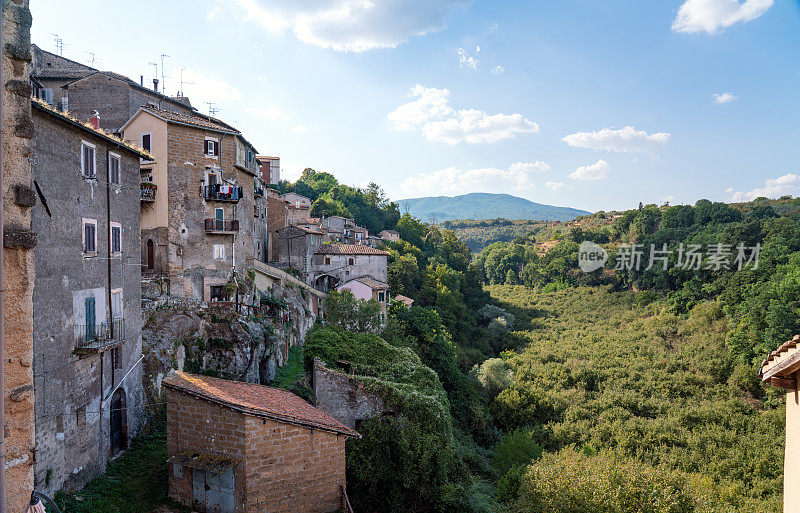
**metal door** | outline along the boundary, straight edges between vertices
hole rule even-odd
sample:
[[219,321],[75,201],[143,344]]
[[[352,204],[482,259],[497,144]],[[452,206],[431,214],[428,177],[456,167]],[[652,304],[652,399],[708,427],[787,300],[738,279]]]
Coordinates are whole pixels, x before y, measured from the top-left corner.
[[235,513],[235,482],[233,469],[229,469],[221,474],[194,469],[193,472],[193,507],[203,513]]

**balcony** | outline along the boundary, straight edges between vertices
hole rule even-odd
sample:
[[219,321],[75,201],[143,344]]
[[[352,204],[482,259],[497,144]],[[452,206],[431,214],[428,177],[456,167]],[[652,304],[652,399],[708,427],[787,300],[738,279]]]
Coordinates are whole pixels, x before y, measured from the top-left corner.
[[124,341],[125,325],[123,318],[116,318],[110,323],[78,325],[76,331],[76,338],[75,353],[83,355],[101,352],[115,347]]
[[142,202],[150,203],[155,201],[156,192],[157,188],[155,184],[148,182],[141,182],[140,185],[140,198]]
[[259,198],[263,198],[265,193],[264,188],[262,187],[255,187],[254,192],[254,197]]
[[239,220],[205,219],[205,233],[228,234],[233,234],[239,231]]
[[203,198],[207,201],[211,201],[237,203],[243,196],[243,188],[240,186],[228,186],[216,184],[211,184],[213,185],[202,186],[201,191]]

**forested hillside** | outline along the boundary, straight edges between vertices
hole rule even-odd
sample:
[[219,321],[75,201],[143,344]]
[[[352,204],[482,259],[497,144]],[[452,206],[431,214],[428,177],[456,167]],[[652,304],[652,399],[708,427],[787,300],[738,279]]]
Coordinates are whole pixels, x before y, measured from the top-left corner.
[[475,219],[479,220],[499,218],[536,220],[545,221],[549,220],[566,221],[571,220],[576,217],[589,214],[589,212],[573,208],[548,205],[533,202],[529,200],[507,194],[472,193],[453,197],[443,196],[406,199],[397,201],[402,211],[407,213],[426,222],[438,222],[457,219]]
[[[351,375],[396,408],[397,414],[368,419],[358,427],[364,438],[347,442],[348,491],[357,510],[369,511],[554,513],[559,512],[779,512],[781,503],[784,397],[780,391],[761,385],[756,374],[759,359],[794,332],[799,332],[800,202],[791,198],[734,205],[701,201],[695,206],[646,206],[630,212],[593,214],[568,223],[489,222],[484,228],[521,228],[511,241],[492,243],[476,256],[449,228],[482,228],[473,222],[431,226],[407,214],[400,216],[383,197],[377,185],[370,190],[344,188],[323,174],[308,171],[300,183],[283,185],[287,188],[315,187],[315,208],[360,212],[361,221],[388,219],[402,239],[388,245],[390,294],[414,298],[413,307],[391,304],[387,323],[381,327],[377,306],[336,292],[328,297],[325,323],[311,330],[303,354],[294,354],[294,362],[304,361],[307,376],[313,356]],[[662,265],[631,267],[614,268],[631,244],[710,247],[719,243],[733,247],[730,268],[682,268],[677,251]],[[578,268],[579,246],[586,239],[602,246],[609,255],[606,267],[587,274]],[[737,244],[759,248],[758,267],[751,262],[739,271],[733,259]],[[303,392],[303,372],[290,364],[275,383]]]

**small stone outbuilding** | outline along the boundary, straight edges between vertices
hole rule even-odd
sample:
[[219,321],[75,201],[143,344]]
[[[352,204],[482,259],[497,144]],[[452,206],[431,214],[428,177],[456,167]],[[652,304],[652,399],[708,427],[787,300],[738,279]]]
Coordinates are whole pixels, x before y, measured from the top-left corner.
[[167,446],[169,461],[169,496],[199,512],[237,513],[242,512],[290,512],[331,513],[340,510],[345,486],[345,442],[348,437],[361,437],[357,432],[288,391],[245,382],[231,381],[174,371],[164,381],[167,406]]
[[760,376],[763,381],[786,390],[786,430],[784,469],[784,513],[800,513],[800,456],[800,392],[797,381],[800,377],[800,335],[796,335],[769,354],[762,364],[760,371]]

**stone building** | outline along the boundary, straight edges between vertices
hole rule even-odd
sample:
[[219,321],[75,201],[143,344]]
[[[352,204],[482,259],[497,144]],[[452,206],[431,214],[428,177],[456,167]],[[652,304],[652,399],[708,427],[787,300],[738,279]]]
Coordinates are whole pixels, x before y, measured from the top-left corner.
[[104,470],[107,460],[127,447],[127,441],[138,431],[144,410],[141,377],[141,307],[139,160],[149,156],[100,130],[33,100],[34,144],[32,166],[38,202],[32,209],[31,226],[39,242],[34,252],[36,272],[33,291],[34,391],[36,398],[36,449],[35,478],[37,488],[50,493],[62,488],[79,488]]
[[280,194],[274,189],[267,187],[265,191],[265,195],[267,215],[266,225],[267,235],[267,244],[268,252],[267,256],[268,262],[273,262],[278,260],[278,246],[277,231],[287,226],[287,219],[288,203],[284,200],[280,198]]
[[398,232],[394,230],[384,230],[379,233],[379,237],[384,240],[390,242],[394,242],[399,241],[400,237]]
[[268,242],[267,229],[267,209],[266,188],[264,183],[260,176],[256,176],[254,183],[254,206],[253,211],[254,215],[253,232],[254,241],[253,246],[255,259],[265,263],[268,261],[267,257],[268,251],[267,246]]
[[798,383],[800,376],[800,335],[796,335],[769,354],[762,364],[760,371],[760,378],[765,382],[786,390],[786,425],[783,496],[783,513],[800,513],[800,489],[798,485],[800,481],[800,387]]
[[323,219],[323,226],[328,233],[332,241],[351,244],[355,241],[353,236],[356,225],[352,219],[343,217],[343,216],[334,215]]
[[144,275],[162,275],[168,277],[172,296],[206,300],[225,297],[227,284],[237,272],[243,272],[251,267],[254,256],[255,195],[258,167],[253,146],[235,129],[213,118],[180,114],[151,107],[142,107],[123,127],[124,140],[149,149],[155,160],[141,164],[142,194],[142,262]]
[[332,244],[323,244],[315,250],[311,267],[309,268],[307,281],[318,289],[324,291],[336,288],[341,284],[360,278],[371,278],[380,282],[386,283],[388,278],[387,267],[389,253],[366,245]]
[[30,29],[32,20],[28,0],[3,0],[2,5],[2,81],[0,85],[2,108],[2,154],[3,236],[2,254],[4,289],[4,306],[3,325],[5,350],[2,362],[4,369],[4,388],[3,392],[5,420],[3,443],[5,463],[5,494],[7,511],[25,511],[33,487],[34,437],[33,350],[33,291],[36,272],[34,254],[38,236],[31,228],[31,208],[36,202],[31,166],[28,160],[32,155],[33,141],[33,126],[30,102]]
[[260,163],[260,172],[262,180],[267,184],[274,185],[278,184],[280,181],[280,158],[275,156],[257,155],[257,158]]
[[311,217],[310,213],[311,209],[311,200],[304,196],[292,192],[280,195],[280,198],[286,201],[288,205],[287,212],[287,221],[290,225],[294,219],[306,219]]
[[197,511],[228,513],[267,511],[274,513],[331,513],[342,510],[342,490],[346,487],[345,466],[345,440],[350,437],[361,437],[357,432],[288,391],[254,384],[174,372],[163,381],[167,404],[167,449],[169,465],[169,496]]
[[153,80],[152,88],[146,86],[142,78],[138,83],[120,74],[108,71],[101,71],[43,50],[32,44],[33,60],[31,76],[39,84],[37,97],[61,110],[67,110],[79,119],[87,119],[94,110],[99,113],[101,127],[116,133],[141,107],[148,106],[181,114],[202,116],[191,105],[187,97],[171,97],[158,92],[158,79]]
[[313,263],[314,254],[317,249],[322,243],[324,232],[314,229],[296,225],[290,225],[281,229],[276,232],[277,244],[277,257],[280,264],[290,267],[300,272],[303,278],[307,275]]

